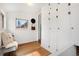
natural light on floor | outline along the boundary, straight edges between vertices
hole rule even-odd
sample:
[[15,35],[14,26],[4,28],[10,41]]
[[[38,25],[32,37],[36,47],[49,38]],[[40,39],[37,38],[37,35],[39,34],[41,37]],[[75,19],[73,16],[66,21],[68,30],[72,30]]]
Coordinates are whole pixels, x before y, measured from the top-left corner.
[[25,56],[40,56],[41,55],[38,51],[34,51],[34,52],[28,54]]

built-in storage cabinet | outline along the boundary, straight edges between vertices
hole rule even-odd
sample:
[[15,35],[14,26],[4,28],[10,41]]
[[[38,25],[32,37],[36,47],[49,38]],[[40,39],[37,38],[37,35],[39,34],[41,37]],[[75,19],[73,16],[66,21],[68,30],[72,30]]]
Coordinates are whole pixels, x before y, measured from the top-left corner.
[[47,49],[48,51],[50,46],[50,45],[49,41],[50,43],[50,35],[47,33],[50,33],[50,27],[49,14],[48,16],[49,11],[49,7],[47,6],[41,9],[45,11],[43,12],[42,10],[43,15],[42,13],[42,20],[43,18],[42,23],[42,38],[43,40],[41,42],[43,47]]
[[42,46],[48,50],[54,54],[52,55],[57,55],[62,52],[64,51],[71,46],[77,43],[75,41],[77,40],[78,42],[78,36],[79,38],[78,34],[79,30],[78,27],[79,29],[78,23],[79,25],[79,19],[78,21],[79,17],[78,13],[79,7],[78,8],[79,4],[75,4],[71,3],[73,4],[69,3],[49,3],[51,4],[47,4],[49,5],[42,8],[42,38],[41,43],[42,41],[41,46]]
[[74,44],[79,46],[79,4],[75,3],[70,6],[72,6],[71,9],[72,13],[71,14],[71,27],[72,35],[72,39]]

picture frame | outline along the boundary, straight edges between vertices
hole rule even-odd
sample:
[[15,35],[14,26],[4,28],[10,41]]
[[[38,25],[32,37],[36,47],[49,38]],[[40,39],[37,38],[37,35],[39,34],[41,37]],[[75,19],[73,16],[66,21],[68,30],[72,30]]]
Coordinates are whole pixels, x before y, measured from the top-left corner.
[[16,18],[16,22],[15,20],[16,24],[16,28],[27,28],[28,26],[28,20],[21,18]]

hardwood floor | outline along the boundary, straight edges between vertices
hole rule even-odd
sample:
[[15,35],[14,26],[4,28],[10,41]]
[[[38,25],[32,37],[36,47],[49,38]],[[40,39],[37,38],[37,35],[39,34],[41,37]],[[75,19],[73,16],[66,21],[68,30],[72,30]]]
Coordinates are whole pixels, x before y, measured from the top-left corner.
[[20,45],[19,45],[18,49],[14,52],[5,53],[4,55],[7,56],[7,55],[10,56],[16,56],[14,55],[19,56],[46,56],[50,54],[50,52],[43,48],[42,48],[38,42],[31,42],[29,43],[24,44]]

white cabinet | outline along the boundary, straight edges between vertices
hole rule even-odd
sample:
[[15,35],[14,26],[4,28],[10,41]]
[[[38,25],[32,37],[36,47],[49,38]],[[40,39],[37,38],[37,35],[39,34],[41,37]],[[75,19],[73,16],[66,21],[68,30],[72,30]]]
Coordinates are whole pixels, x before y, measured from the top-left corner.
[[68,15],[68,10],[69,12],[68,8],[68,4],[66,3],[62,4],[60,4],[58,8],[59,8],[58,14],[59,14],[58,22],[59,21],[58,23],[60,24],[58,26],[59,28],[56,33],[57,37],[56,40],[58,52],[59,53],[63,52],[63,51],[71,45],[71,39],[70,26],[70,17],[69,19],[70,15]]
[[42,32],[41,36],[42,34],[42,39],[41,43],[43,43],[41,45],[48,50],[49,50],[50,45],[49,47],[50,43],[49,45],[50,41],[50,23],[48,19],[49,18],[48,11],[49,7],[47,6],[43,8],[42,9],[42,21],[41,19],[42,25],[41,23],[42,27]]
[[[42,8],[42,35],[41,46],[48,50],[48,51],[53,52],[53,55],[56,55],[57,48],[56,44],[57,46],[56,41],[56,34],[58,23],[57,19],[56,18],[56,8],[57,4],[51,4],[50,7],[48,6]],[[50,11],[50,15],[49,13]]]
[[79,46],[79,4],[77,3],[73,3],[75,4],[71,4],[71,27],[73,27],[73,29],[71,28],[72,33],[71,31],[72,34],[72,37],[71,37],[74,42],[73,41],[74,44]]
[[[78,42],[79,38],[78,40],[79,36],[78,37],[79,34],[79,32],[78,34],[79,30],[79,19],[78,21],[79,17],[78,13],[79,14],[78,12],[79,8],[79,6],[78,8],[79,4],[75,4],[71,3],[73,4],[65,3],[60,4],[62,3],[58,4],[59,3],[52,3],[51,2],[50,7],[46,6],[42,8],[42,42],[41,46],[42,46],[48,50],[49,51],[53,53],[53,55],[58,55],[58,54],[63,52],[67,49],[73,45]],[[50,15],[48,13],[50,10]],[[50,21],[48,18],[50,17]]]

